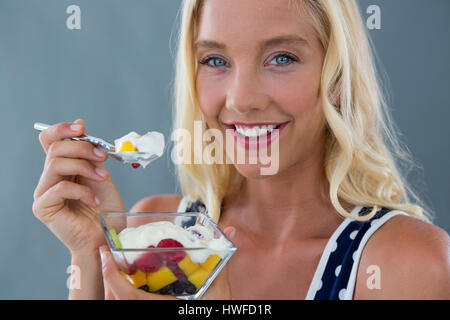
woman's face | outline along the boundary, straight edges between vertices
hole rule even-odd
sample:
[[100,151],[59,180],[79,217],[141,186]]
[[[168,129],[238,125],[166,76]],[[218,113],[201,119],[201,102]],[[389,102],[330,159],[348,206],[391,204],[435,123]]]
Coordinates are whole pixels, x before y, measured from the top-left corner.
[[[260,166],[265,166],[259,161],[255,164],[236,162],[238,152],[245,151],[248,155],[252,149],[260,152],[264,146],[260,144],[252,144],[247,136],[261,136],[256,140],[279,145],[279,157],[278,173],[297,165],[321,162],[325,131],[324,119],[319,99],[320,78],[323,61],[323,50],[307,16],[299,15],[298,11],[288,5],[289,0],[206,0],[202,12],[199,24],[199,32],[196,41],[196,56],[198,63],[196,83],[199,102],[209,128],[219,129],[225,138],[226,129],[233,130],[235,145],[232,157],[228,147],[226,152],[234,162],[237,169],[243,176],[250,178],[261,177]],[[279,134],[267,133],[274,125]],[[271,157],[278,155],[271,154],[269,145],[267,148]]]

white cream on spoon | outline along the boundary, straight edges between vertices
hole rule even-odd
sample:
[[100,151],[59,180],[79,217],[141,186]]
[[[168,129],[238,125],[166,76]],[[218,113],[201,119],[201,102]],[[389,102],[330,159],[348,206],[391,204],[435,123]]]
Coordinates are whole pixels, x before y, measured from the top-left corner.
[[140,135],[135,132],[131,132],[124,136],[114,141],[116,153],[120,153],[120,157],[124,160],[122,161],[133,164],[137,163],[145,168],[152,160],[162,155],[164,151],[164,137],[162,133],[154,131],[152,132],[148,132],[144,135]]

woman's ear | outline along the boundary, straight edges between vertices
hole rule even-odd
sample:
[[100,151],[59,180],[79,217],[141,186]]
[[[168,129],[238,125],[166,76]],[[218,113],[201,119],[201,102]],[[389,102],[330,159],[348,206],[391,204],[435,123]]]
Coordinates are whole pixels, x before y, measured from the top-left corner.
[[327,96],[331,104],[338,110],[340,110],[341,100],[341,94],[339,89],[340,87],[338,82],[336,80],[334,83],[330,85],[329,90],[328,88]]
[[340,95],[337,95],[336,99],[335,97],[334,105],[336,106],[340,109],[341,104],[341,100]]

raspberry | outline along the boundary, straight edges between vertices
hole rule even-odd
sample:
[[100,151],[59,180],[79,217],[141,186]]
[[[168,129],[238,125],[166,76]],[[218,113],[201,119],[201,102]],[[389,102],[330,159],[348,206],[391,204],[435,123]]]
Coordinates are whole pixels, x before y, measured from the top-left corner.
[[[162,252],[161,254],[164,260],[175,263],[181,261],[185,257],[186,253],[182,250],[178,250],[176,251],[166,252]],[[168,238],[160,241],[157,246],[159,248],[183,248],[183,245],[179,242],[173,239]]]
[[137,271],[138,270],[135,264],[136,263],[131,264],[130,265],[127,261],[126,264],[128,268],[128,274],[131,275],[135,274]]
[[[146,252],[136,259],[134,263],[137,269],[138,269],[144,272],[153,272],[157,271],[160,267],[162,263],[157,252]],[[147,248],[154,248],[154,246],[150,246]]]
[[140,164],[138,163],[132,163],[131,166],[136,169],[136,168],[140,167]]
[[181,243],[174,239],[168,238],[161,240],[157,245],[158,248],[170,248],[174,247],[183,248],[183,246]]

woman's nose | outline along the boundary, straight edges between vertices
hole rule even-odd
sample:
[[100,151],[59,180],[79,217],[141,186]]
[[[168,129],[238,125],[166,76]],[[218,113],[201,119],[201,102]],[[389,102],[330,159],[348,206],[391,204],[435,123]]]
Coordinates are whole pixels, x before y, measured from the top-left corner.
[[231,81],[227,91],[226,107],[230,110],[244,114],[252,111],[263,110],[269,105],[269,100],[267,96],[264,92],[264,90],[256,75],[251,72],[242,70],[244,71],[239,72],[237,71]]

